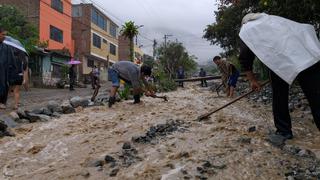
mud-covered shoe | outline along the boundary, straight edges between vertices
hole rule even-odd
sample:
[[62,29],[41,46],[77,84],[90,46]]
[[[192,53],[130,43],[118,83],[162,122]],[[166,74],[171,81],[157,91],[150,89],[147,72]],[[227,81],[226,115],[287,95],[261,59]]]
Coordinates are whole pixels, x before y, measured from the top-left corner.
[[293,138],[293,134],[291,133],[285,133],[277,131],[276,130],[275,134],[278,135],[282,136],[286,139],[284,140],[291,139]]
[[275,146],[280,147],[284,145],[285,145],[285,141],[289,139],[292,139],[293,137],[294,136],[290,133],[283,133],[277,132],[273,134],[270,134],[267,139],[271,144]]
[[115,105],[115,97],[109,97],[108,105],[110,109],[114,103]]
[[134,95],[134,103],[132,104],[137,104],[141,102],[140,99],[140,95]]

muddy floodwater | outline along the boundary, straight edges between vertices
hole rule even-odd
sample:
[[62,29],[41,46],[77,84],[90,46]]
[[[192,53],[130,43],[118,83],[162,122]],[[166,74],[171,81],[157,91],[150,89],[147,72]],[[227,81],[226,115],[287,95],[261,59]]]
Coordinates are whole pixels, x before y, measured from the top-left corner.
[[307,116],[302,119],[293,114],[293,129],[295,138],[288,141],[286,146],[282,148],[271,145],[266,139],[268,134],[274,130],[271,111],[270,107],[250,103],[245,99],[213,115],[205,121],[197,121],[198,116],[227,103],[230,99],[216,96],[217,94],[190,83],[186,88],[164,94],[169,97],[169,102],[164,102],[160,99],[155,99],[143,97],[143,104],[134,105],[129,101],[123,101],[110,108],[102,106],[83,109],[77,109],[77,113],[69,115],[64,115],[60,118],[41,123],[26,124],[14,129],[16,137],[7,137],[0,139],[0,180],[13,179],[51,180],[60,179],[90,179],[94,180],[109,179],[160,179],[164,180],[179,179],[275,179],[320,179],[320,166],[319,162],[320,154],[320,134],[312,122],[312,118]]

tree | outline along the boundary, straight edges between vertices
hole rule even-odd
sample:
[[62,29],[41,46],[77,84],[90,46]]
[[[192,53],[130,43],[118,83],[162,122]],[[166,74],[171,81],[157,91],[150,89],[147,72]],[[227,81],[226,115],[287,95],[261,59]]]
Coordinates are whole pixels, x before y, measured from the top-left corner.
[[144,54],[142,58],[143,64],[148,66],[153,67],[155,63],[153,57],[149,55],[145,54]]
[[179,66],[182,66],[185,70],[186,71],[191,71],[196,69],[197,65],[196,61],[195,63],[196,57],[192,55],[190,56],[186,50],[182,43],[176,42],[170,42],[166,45],[163,43],[157,50],[158,55],[159,59],[159,62],[163,68],[164,71],[168,74],[170,78],[174,78]]
[[274,15],[278,15],[301,23],[308,23],[314,25],[314,26],[319,36],[320,34],[320,0],[216,0],[219,6],[217,11],[215,12],[216,18],[215,23],[208,25],[204,31],[205,33],[204,38],[211,42],[213,44],[218,44],[226,51],[226,55],[232,55],[238,53],[238,45],[239,39],[238,34],[240,30],[241,25],[241,21],[244,15],[251,12],[263,12]]
[[136,25],[135,24],[133,21],[127,21],[129,22],[125,22],[125,23],[122,27],[121,32],[120,30],[121,35],[129,39],[130,53],[130,60],[133,61],[134,61],[134,37],[138,35],[139,33],[138,28],[140,27]]
[[38,42],[38,32],[36,27],[32,24],[28,22],[26,18],[19,10],[12,6],[4,5],[0,5],[0,25],[5,29],[8,31],[8,35],[13,37],[13,38],[17,39],[24,45],[26,50],[29,52],[33,51],[35,46]]

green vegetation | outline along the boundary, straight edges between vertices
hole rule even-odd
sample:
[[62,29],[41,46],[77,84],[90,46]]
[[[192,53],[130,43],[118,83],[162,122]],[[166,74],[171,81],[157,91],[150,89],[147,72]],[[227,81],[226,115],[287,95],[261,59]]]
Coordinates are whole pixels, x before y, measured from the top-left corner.
[[175,81],[171,78],[169,76],[164,70],[164,69],[159,63],[153,70],[153,74],[156,80],[156,84],[157,90],[161,92],[165,92],[172,91],[177,89],[177,85]]
[[183,67],[186,73],[191,73],[195,71],[197,66],[197,65],[196,61],[195,63],[196,57],[192,55],[189,55],[182,43],[176,42],[170,42],[165,45],[166,44],[162,44],[158,49],[157,47],[157,58],[158,56],[160,66],[167,75],[171,78],[175,78],[176,73],[180,65]]
[[[238,35],[240,30],[242,18],[248,13],[253,12],[264,12],[269,14],[281,16],[301,23],[308,23],[314,25],[314,26],[319,36],[320,34],[320,0],[216,0],[218,4],[218,9],[215,13],[216,17],[215,23],[208,25],[205,31],[204,37],[213,44],[220,45],[225,51],[224,55],[234,63],[237,62],[233,59],[239,54],[239,42],[240,40]],[[256,64],[259,72],[263,73],[263,77],[267,77],[266,69],[263,65]]]
[[8,31],[8,35],[13,37],[14,38],[19,40],[25,47],[28,52],[32,52],[34,50],[34,46],[37,45],[38,41],[38,32],[36,27],[32,24],[28,22],[27,21],[26,17],[16,8],[12,6],[4,5],[0,5],[0,25],[5,29]]
[[133,63],[134,59],[134,37],[138,35],[139,33],[138,28],[139,30],[139,26],[135,25],[136,24],[132,21],[127,21],[129,22],[125,22],[125,23],[122,27],[121,31],[120,32],[121,35],[129,39],[130,51],[130,59]]
[[121,99],[128,100],[130,95],[130,86],[127,84],[125,84],[123,89],[119,90],[119,92],[118,93]]
[[170,43],[159,45],[161,46],[157,48],[157,55],[158,59],[154,65],[153,64],[154,70],[154,74],[156,81],[158,90],[161,91],[168,91],[175,90],[177,87],[176,82],[175,84],[174,78],[176,78],[176,73],[180,65],[184,68],[186,74],[191,74],[196,71],[197,65],[195,61],[196,57],[192,55],[189,55],[182,43],[176,42],[168,42]]

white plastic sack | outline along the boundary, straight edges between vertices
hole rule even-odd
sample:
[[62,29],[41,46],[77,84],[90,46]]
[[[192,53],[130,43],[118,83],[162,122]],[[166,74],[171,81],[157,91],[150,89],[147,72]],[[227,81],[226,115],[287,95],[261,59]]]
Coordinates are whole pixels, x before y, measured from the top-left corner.
[[300,72],[317,63],[320,59],[320,44],[313,26],[308,24],[301,24],[278,16],[268,15],[263,13],[260,18],[248,22],[242,26],[239,36],[242,40],[254,53],[263,63],[275,73],[289,84],[291,84]]

